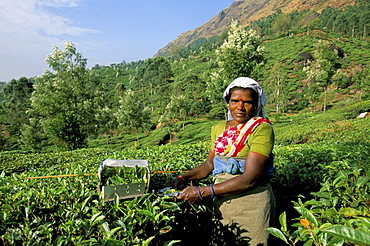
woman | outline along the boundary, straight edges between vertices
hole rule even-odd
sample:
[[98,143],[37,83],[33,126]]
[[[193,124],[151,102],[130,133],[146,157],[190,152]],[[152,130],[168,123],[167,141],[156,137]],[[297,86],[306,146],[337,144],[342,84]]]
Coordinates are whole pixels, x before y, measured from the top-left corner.
[[194,186],[187,186],[177,198],[193,203],[208,197],[215,198],[215,212],[221,217],[221,221],[225,226],[238,228],[239,235],[235,235],[240,245],[267,245],[268,233],[265,229],[269,227],[272,220],[275,200],[268,180],[274,172],[272,157],[272,151],[274,143],[274,133],[270,122],[265,118],[263,108],[266,100],[264,92],[258,83],[251,78],[241,77],[233,81],[226,89],[223,96],[229,110],[229,119],[212,127],[211,135],[212,141],[212,146],[207,159],[204,163],[192,170],[179,176],[173,181],[176,186],[192,180],[201,179],[212,173],[215,179],[215,185],[198,187]]

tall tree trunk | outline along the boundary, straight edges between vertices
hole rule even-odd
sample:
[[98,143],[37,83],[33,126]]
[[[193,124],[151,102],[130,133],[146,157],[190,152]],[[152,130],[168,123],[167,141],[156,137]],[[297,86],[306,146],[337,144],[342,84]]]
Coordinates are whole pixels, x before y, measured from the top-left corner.
[[326,113],[327,103],[327,94],[328,86],[326,86],[324,90],[324,103],[323,107],[324,115]]
[[366,31],[366,26],[364,24],[363,37],[364,38],[365,38],[367,34]]

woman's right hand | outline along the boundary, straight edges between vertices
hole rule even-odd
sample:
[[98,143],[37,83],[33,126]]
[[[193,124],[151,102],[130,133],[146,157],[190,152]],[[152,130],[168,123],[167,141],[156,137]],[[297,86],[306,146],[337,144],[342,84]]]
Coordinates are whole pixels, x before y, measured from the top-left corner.
[[198,190],[199,188],[195,186],[188,186],[183,190],[179,196],[177,196],[177,199],[181,199],[185,201],[187,201],[191,203],[194,203],[200,200],[202,198],[199,195]]

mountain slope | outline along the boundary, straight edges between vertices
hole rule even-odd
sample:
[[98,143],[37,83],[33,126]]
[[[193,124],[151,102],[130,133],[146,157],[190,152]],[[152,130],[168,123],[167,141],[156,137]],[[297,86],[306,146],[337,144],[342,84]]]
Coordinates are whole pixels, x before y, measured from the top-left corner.
[[284,13],[290,13],[296,11],[300,12],[309,9],[320,12],[325,8],[329,6],[335,8],[341,8],[355,4],[355,0],[304,0],[306,1],[298,0],[236,0],[228,7],[223,10],[209,21],[197,28],[183,33],[176,39],[168,44],[157,52],[156,56],[162,55],[174,46],[185,46],[202,37],[208,38],[216,35],[220,35],[228,29],[232,20],[236,20],[240,21],[241,25],[247,26],[251,22],[270,15],[274,13],[279,9]]

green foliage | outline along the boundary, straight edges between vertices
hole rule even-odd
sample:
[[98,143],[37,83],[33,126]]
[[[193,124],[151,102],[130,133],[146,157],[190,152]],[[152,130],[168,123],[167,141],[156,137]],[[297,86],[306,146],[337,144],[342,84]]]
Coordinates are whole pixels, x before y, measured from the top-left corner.
[[369,95],[370,89],[370,66],[366,66],[366,67],[356,70],[354,75],[355,79],[355,85],[354,87],[360,92],[359,95],[359,100],[363,99],[361,98],[367,99],[367,95]]
[[173,119],[179,119],[184,122],[190,117],[190,112],[192,100],[187,98],[183,95],[178,95],[178,96],[171,98],[171,100],[165,109],[165,113],[161,116],[160,121],[162,123],[171,122],[175,123]]
[[127,90],[123,96],[120,101],[120,106],[117,112],[116,116],[118,120],[119,126],[122,129],[137,136],[137,142],[138,140],[138,134],[149,130],[151,126],[150,121],[150,113],[149,109],[145,107],[145,100],[131,90]]
[[7,84],[3,86],[2,91],[4,95],[2,105],[5,110],[6,117],[3,123],[7,125],[7,131],[9,132],[10,136],[7,141],[10,146],[14,147],[20,146],[16,143],[19,141],[19,137],[21,133],[20,130],[23,125],[28,123],[28,118],[27,111],[30,107],[31,101],[30,102],[31,95],[33,91],[33,80],[22,77],[18,80],[13,79]]
[[[285,145],[305,143],[320,143],[321,141],[325,141],[335,143],[350,143],[358,141],[362,141],[368,139],[369,129],[366,127],[369,123],[369,119],[355,119],[359,114],[368,110],[370,106],[370,100],[350,105],[338,105],[336,109],[329,110],[324,114],[303,113],[298,115],[287,117],[280,117],[278,122],[274,123],[274,126],[276,134],[276,144],[281,145]],[[345,132],[348,134],[343,134]]]
[[[24,142],[40,149],[52,140],[67,149],[84,146],[89,135],[89,145],[96,148],[50,153],[13,151],[3,152],[0,156],[0,245],[32,244],[37,245],[74,245],[78,244],[101,245],[172,245],[178,243],[188,246],[193,238],[201,238],[203,245],[211,244],[210,239],[204,236],[212,233],[210,226],[212,214],[204,204],[192,205],[156,196],[155,191],[163,187],[172,176],[193,168],[205,160],[209,149],[209,130],[216,122],[208,119],[223,120],[225,115],[223,104],[210,104],[209,97],[214,102],[218,101],[225,86],[223,81],[213,80],[218,83],[209,94],[209,74],[223,67],[232,76],[251,76],[255,71],[247,63],[227,64],[231,60],[238,60],[251,50],[243,50],[244,33],[252,33],[235,26],[233,36],[232,32],[208,39],[200,39],[186,47],[174,47],[171,58],[167,60],[162,57],[139,62],[112,64],[108,66],[95,65],[90,72],[86,68],[86,61],[71,44],[63,51],[56,48],[46,61],[56,73],[46,72],[37,84],[29,122],[22,129]],[[276,197],[281,229],[269,228],[270,232],[288,244],[320,245],[369,244],[369,178],[368,153],[369,119],[354,119],[358,114],[370,109],[366,79],[368,75],[369,41],[357,37],[366,36],[368,4],[342,10],[326,9],[320,14],[311,11],[295,12],[285,16],[279,11],[264,19],[251,23],[251,27],[264,37],[268,59],[260,80],[271,99],[278,91],[276,85],[285,85],[280,89],[289,96],[281,102],[270,102],[283,104],[283,111],[299,110],[310,107],[300,114],[286,116],[281,114],[272,115],[277,142],[275,147],[277,175],[272,181]],[[154,193],[130,200],[115,200],[111,203],[103,203],[96,190],[98,183],[95,173],[101,160],[106,158],[119,159],[148,159],[152,170],[178,172],[173,174],[153,172],[149,190]],[[312,53],[317,39],[334,40],[345,52],[342,67],[348,74],[332,77],[336,88],[328,86],[328,110],[326,114],[317,114],[311,106],[322,99],[320,88],[306,84],[306,75],[303,71],[304,61],[299,55],[303,52]],[[144,121],[154,127],[165,111],[171,100],[180,108],[176,115],[167,115],[176,131],[172,136],[177,140],[170,145],[158,146],[166,143],[167,132],[160,128],[144,133]],[[1,116],[0,137],[19,129],[3,125],[11,114],[23,114],[31,102],[26,100],[15,113],[11,106],[6,108],[7,114]],[[27,98],[27,84],[16,89],[23,97],[12,91],[9,97],[20,101]],[[150,120],[144,117],[139,125],[134,124],[145,107],[151,113]],[[37,179],[24,179],[28,177],[65,174],[77,176]],[[283,84],[276,83],[277,74],[275,64],[281,64]],[[250,35],[255,48],[251,54],[258,51],[258,40],[255,35]],[[21,79],[2,86],[7,88],[26,80]],[[121,131],[128,126],[136,130],[131,134]],[[103,97],[109,108],[99,110]],[[134,91],[135,97],[123,97],[128,90]],[[233,42],[235,48],[240,44],[241,49],[230,49],[226,46]],[[298,218],[300,223],[288,224],[291,218]],[[210,184],[211,178],[193,184]],[[117,115],[121,115],[121,128],[117,127]],[[344,98],[359,97],[360,103]],[[175,96],[187,104],[176,103]],[[328,31],[338,31],[349,36],[344,36]],[[0,94],[2,104],[5,100],[4,92]],[[232,51],[242,52],[232,58]],[[77,145],[67,146],[66,142],[75,142]],[[312,30],[323,27],[327,32]],[[215,49],[225,51],[222,57]],[[62,131],[64,139],[56,138]],[[107,90],[108,94],[102,94],[102,87]],[[168,106],[174,112],[178,108]],[[127,100],[120,104],[119,98]],[[97,138],[93,135],[105,133]],[[21,122],[11,121],[15,125]]]
[[[150,191],[155,191],[164,187],[174,174],[159,173],[162,171],[175,171],[179,173],[193,168],[205,160],[209,147],[208,142],[200,144],[169,145],[135,150],[130,149],[116,150],[99,148],[53,153],[39,153],[12,151],[3,153],[0,158],[1,166],[0,188],[2,197],[0,201],[1,239],[5,245],[31,241],[40,244],[62,244],[93,243],[97,245],[112,242],[120,243],[125,239],[125,245],[143,244],[149,241],[158,245],[168,242],[179,240],[185,245],[200,232],[204,232],[204,225],[210,223],[211,212],[201,204],[194,205],[176,202],[167,197],[162,198],[152,194],[130,200],[115,200],[111,203],[102,203],[96,190],[98,183],[95,173],[102,159],[149,159],[151,171],[157,171],[151,174]],[[277,201],[277,212],[287,211],[290,201],[305,194],[308,199],[310,192],[315,191],[309,201],[295,203],[296,211],[316,229],[309,230],[298,224],[297,233],[291,233],[287,218],[280,218],[285,224],[281,232],[277,229],[272,229],[272,235],[290,235],[292,239],[304,241],[321,240],[344,240],[348,242],[361,242],[366,236],[369,230],[368,222],[369,212],[367,204],[369,200],[369,179],[366,142],[362,140],[350,145],[334,144],[308,145],[275,147],[277,175],[272,182]],[[24,179],[28,177],[63,174],[79,174],[73,177],[34,179]],[[363,235],[352,237],[350,231],[346,235],[337,228],[332,226],[344,226],[354,231],[353,235]],[[212,179],[204,179],[200,184],[209,184]],[[289,243],[290,237],[285,236]],[[205,243],[207,237],[202,237]]]
[[324,94],[324,100],[323,111],[326,112],[327,104],[327,92],[328,88],[332,83],[333,77],[337,72],[340,66],[338,54],[338,50],[331,50],[331,46],[329,46],[324,40],[320,40],[314,44],[315,52],[314,56],[315,60],[309,67],[305,67],[308,77],[311,83],[315,83],[323,90]]
[[351,5],[346,8],[340,8],[326,7],[320,14],[310,9],[299,12],[296,11],[289,14],[284,14],[280,9],[268,16],[252,22],[250,26],[254,29],[259,31],[261,36],[271,36],[278,33],[282,36],[286,36],[290,33],[296,33],[296,30],[301,30],[309,31],[315,29],[326,30],[332,32],[337,32],[343,35],[354,37],[367,37],[370,26],[368,18],[370,11],[368,1],[356,1],[356,5]]
[[[179,97],[179,96],[183,97],[182,101],[187,100],[187,111],[186,115],[189,116],[198,117],[202,115],[209,113],[210,103],[207,99],[207,95],[204,89],[207,85],[204,78],[200,75],[198,75],[198,71],[191,70],[185,74],[179,74],[176,78],[172,87],[172,94],[174,98]],[[177,117],[173,117],[174,120]],[[188,65],[187,63],[183,66]]]
[[368,18],[370,11],[370,7],[367,1],[359,2],[359,4],[343,9],[335,9],[328,7],[321,12],[320,18],[323,22],[322,25],[328,30],[336,31],[342,34],[354,37],[363,37],[368,36],[366,30],[368,30],[370,24]]
[[[104,245],[110,242],[115,242],[121,245],[144,245],[151,240],[161,245],[183,238],[187,240],[183,233],[187,230],[191,230],[182,218],[194,219],[197,223],[201,224],[202,218],[209,215],[204,205],[191,206],[185,203],[174,203],[171,198],[160,198],[154,194],[150,194],[131,200],[120,200],[116,199],[111,203],[103,203],[96,190],[98,183],[95,173],[102,159],[133,159],[144,158],[150,160],[152,169],[160,171],[173,170],[180,172],[191,169],[201,160],[205,158],[206,148],[201,145],[189,146],[167,147],[133,151],[114,151],[107,149],[85,149],[81,150],[46,154],[39,153],[13,152],[4,153],[1,157],[1,163],[8,163],[1,167],[0,186],[1,195],[0,204],[0,236],[2,244],[9,245],[25,243],[72,245],[91,243],[95,245]],[[152,173],[151,190],[157,190],[164,187],[171,176],[160,173]],[[28,177],[76,173],[80,175],[72,177],[60,178],[24,179]],[[171,232],[172,227],[177,228],[175,232]],[[175,158],[169,159],[172,154]],[[92,174],[87,176],[83,174]]]
[[196,143],[204,143],[206,144],[210,142],[210,137],[211,127],[219,122],[220,121],[204,121],[206,122],[199,121],[196,121],[192,122],[187,122],[192,124],[186,124],[183,130],[176,134],[176,138],[179,139],[172,144],[178,145]]
[[[77,52],[75,46],[71,43],[66,43],[65,50],[60,50],[55,46],[54,52],[47,57],[46,62],[55,72],[46,71],[42,78],[38,79],[35,85],[31,100],[31,105],[30,116],[33,121],[37,121],[41,126],[44,136],[50,140],[56,147],[63,149],[76,149],[86,145],[87,136],[96,130],[95,126],[99,123],[96,119],[96,115],[103,113],[103,89],[100,84],[91,77],[86,67],[86,59],[82,58],[81,54]],[[30,146],[30,141],[27,147],[32,149],[35,146]],[[32,137],[27,136],[23,139],[32,139]],[[23,133],[32,133],[32,131],[26,131]],[[31,123],[28,127],[34,127]]]
[[334,161],[325,167],[324,181],[318,192],[312,192],[314,198],[304,203],[300,200],[295,203],[295,208],[301,216],[299,218],[300,224],[294,224],[298,228],[291,234],[287,228],[286,213],[281,213],[280,218],[281,230],[274,228],[269,228],[269,231],[274,235],[290,245],[294,245],[299,241],[307,242],[303,245],[342,245],[346,242],[358,245],[368,245],[370,242],[370,225],[369,221],[370,215],[369,205],[370,199],[369,191],[370,187],[369,183],[370,177],[369,166],[365,156],[364,145],[359,144],[350,150],[356,157],[349,157]]
[[220,48],[215,51],[216,57],[215,61],[218,66],[218,70],[212,73],[210,78],[211,80],[208,84],[207,91],[211,102],[216,103],[223,99],[220,95],[230,82],[239,77],[250,77],[257,79],[261,69],[265,62],[265,52],[264,48],[260,46],[260,38],[254,30],[247,31],[237,23],[239,21],[232,21],[227,40],[222,44]]
[[[102,204],[95,189],[98,183],[96,175],[85,176],[96,172],[99,162],[103,159],[149,159],[151,170],[162,171],[172,170],[179,173],[193,168],[205,160],[209,147],[209,128],[218,122],[196,121],[192,124],[186,124],[181,134],[177,134],[178,141],[171,145],[137,149],[125,148],[115,150],[106,148],[84,149],[73,151],[53,153],[38,153],[14,151],[1,153],[0,162],[4,163],[1,168],[0,189],[2,198],[0,202],[1,238],[5,244],[28,242],[31,238],[40,244],[45,243],[75,244],[80,242],[100,244],[125,240],[139,245],[150,241],[157,244],[179,240],[185,245],[188,240],[198,234],[210,218],[211,213],[201,205],[190,207],[185,203],[176,203],[150,195],[130,201],[116,201],[112,203]],[[323,131],[317,131],[317,135],[308,135],[310,144],[275,147],[277,175],[272,181],[277,201],[276,212],[281,213],[285,211],[289,218],[296,217],[294,211],[288,209],[290,202],[304,195],[308,201],[295,204],[297,214],[302,214],[302,219],[309,219],[320,229],[314,237],[306,231],[301,225],[295,234],[288,234],[292,238],[307,241],[329,239],[350,242],[354,239],[350,235],[367,234],[368,211],[366,207],[368,200],[367,148],[369,123],[368,119],[354,119],[346,120],[346,118],[369,107],[368,102],[363,102],[355,105],[328,111],[326,115],[317,115],[316,118],[297,116],[291,121],[286,122],[285,116],[273,125],[278,136],[285,127],[307,134],[304,130],[311,126],[313,131],[322,127]],[[175,174],[151,173],[150,191],[160,189]],[[27,177],[65,174],[80,174],[70,178],[23,179]],[[339,232],[338,227],[331,227],[327,225],[348,227],[348,234],[334,235]],[[272,233],[280,236],[287,232],[274,229]],[[191,138],[199,144],[183,144]],[[209,184],[212,180],[206,179],[199,184]],[[329,134],[337,131],[338,126],[344,126],[338,129],[341,134]],[[355,236],[356,242],[361,242],[361,236]],[[286,225],[287,230],[291,231],[291,226]],[[324,218],[327,222],[321,222]]]
[[264,87],[266,87],[266,91],[270,96],[270,102],[271,102],[276,105],[275,106],[276,112],[277,113],[285,112],[286,108],[286,103],[289,98],[288,95],[289,91],[288,87],[289,83],[286,83],[287,76],[281,64],[280,63],[276,63],[273,68],[272,68],[269,76],[264,82]]

